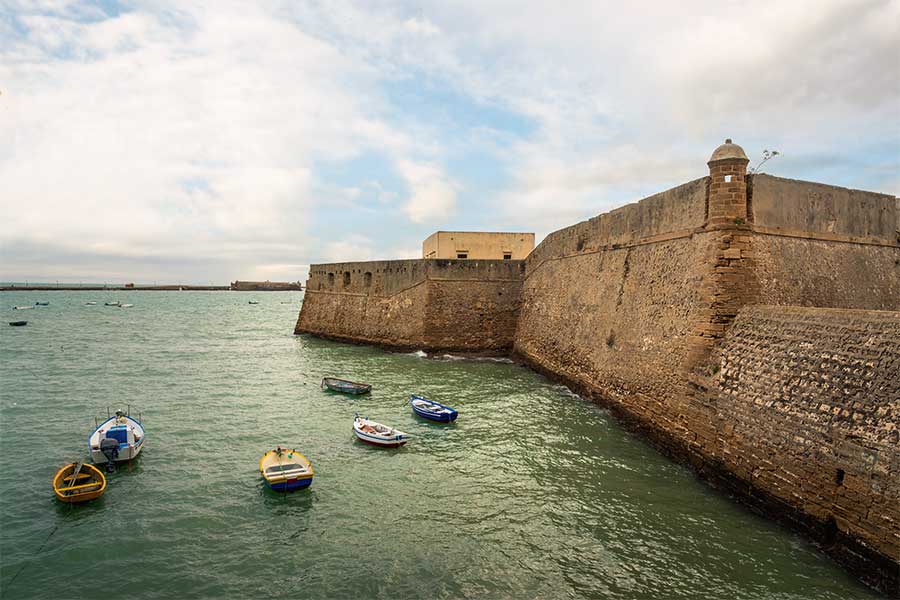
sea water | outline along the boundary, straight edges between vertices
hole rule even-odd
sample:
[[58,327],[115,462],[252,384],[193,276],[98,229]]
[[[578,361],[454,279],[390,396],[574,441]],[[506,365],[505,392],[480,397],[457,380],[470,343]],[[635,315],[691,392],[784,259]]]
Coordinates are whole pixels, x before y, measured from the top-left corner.
[[[27,327],[0,326],[0,594],[5,598],[386,598],[825,599],[868,598],[870,593],[806,541],[716,493],[619,426],[605,410],[521,366],[508,362],[395,353],[292,335],[302,293],[175,292],[16,292],[0,293],[0,310],[8,321],[28,319]],[[87,440],[97,417],[128,406],[143,419],[147,437],[142,455],[110,476],[105,496],[87,505],[69,506],[55,501],[50,479],[65,462],[89,459]],[[307,455],[316,475],[310,489],[290,494],[272,493],[261,481],[257,463],[264,452],[280,444]],[[356,440],[351,429],[355,412],[413,434],[412,442],[398,450],[375,448]],[[413,392],[458,408],[461,417],[452,425],[431,424],[414,417],[407,402]],[[372,394],[351,398],[319,389],[324,374],[372,383]],[[51,305],[24,312],[10,308],[49,300]],[[131,309],[102,306],[112,300],[135,304]]]

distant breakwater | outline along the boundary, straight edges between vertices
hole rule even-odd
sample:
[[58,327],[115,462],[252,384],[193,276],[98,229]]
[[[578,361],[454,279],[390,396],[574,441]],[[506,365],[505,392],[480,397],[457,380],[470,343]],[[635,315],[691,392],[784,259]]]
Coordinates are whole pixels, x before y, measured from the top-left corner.
[[6,286],[0,287],[0,291],[231,291],[230,286],[180,286],[174,285],[129,287],[123,286],[106,286],[102,285],[92,286],[60,286],[50,285],[28,286],[17,286]]
[[285,286],[281,287],[267,286],[250,287],[218,286],[184,285],[125,286],[113,285],[81,285],[77,286],[55,285],[9,285],[0,287],[0,292],[7,291],[302,291],[302,286]]

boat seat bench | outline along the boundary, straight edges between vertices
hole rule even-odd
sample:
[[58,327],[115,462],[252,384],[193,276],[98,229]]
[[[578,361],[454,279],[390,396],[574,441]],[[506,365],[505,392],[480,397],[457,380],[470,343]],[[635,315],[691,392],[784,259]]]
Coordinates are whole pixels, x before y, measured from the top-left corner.
[[67,491],[72,491],[85,488],[92,487],[100,486],[102,482],[93,482],[91,483],[78,485],[59,488],[58,487],[58,491],[62,492]]
[[298,470],[288,471],[283,471],[275,473],[267,473],[267,474],[271,480],[282,479],[289,479],[296,476],[301,475],[308,475],[309,471],[305,469]]

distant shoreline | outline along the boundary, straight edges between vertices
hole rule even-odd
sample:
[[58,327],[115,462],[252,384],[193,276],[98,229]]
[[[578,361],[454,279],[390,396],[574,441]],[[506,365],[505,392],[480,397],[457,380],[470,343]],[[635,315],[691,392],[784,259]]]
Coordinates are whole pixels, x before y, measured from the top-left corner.
[[165,285],[155,286],[136,286],[132,287],[118,286],[105,286],[101,285],[93,286],[37,285],[17,286],[0,286],[0,292],[11,291],[129,291],[248,291],[252,292],[263,291],[302,291],[297,288],[287,288],[279,289],[262,287],[254,289],[234,289],[230,286]]

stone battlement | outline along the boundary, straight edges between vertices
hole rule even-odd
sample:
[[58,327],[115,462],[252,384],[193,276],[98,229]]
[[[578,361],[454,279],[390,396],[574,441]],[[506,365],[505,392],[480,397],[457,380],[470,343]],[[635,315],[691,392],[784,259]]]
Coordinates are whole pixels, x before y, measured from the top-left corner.
[[294,333],[307,333],[345,341],[371,343],[402,350],[430,350],[505,353],[512,349],[524,270],[524,261],[416,259],[325,264],[312,265],[305,298]]
[[712,154],[708,175],[549,234],[524,261],[386,261],[313,266],[296,330],[344,340],[415,349],[512,353],[525,363],[600,402],[674,458],[691,465],[700,476],[756,508],[807,533],[866,582],[882,589],[897,589],[900,566],[900,354],[900,202],[893,196],[746,172],[747,156],[729,140]]

